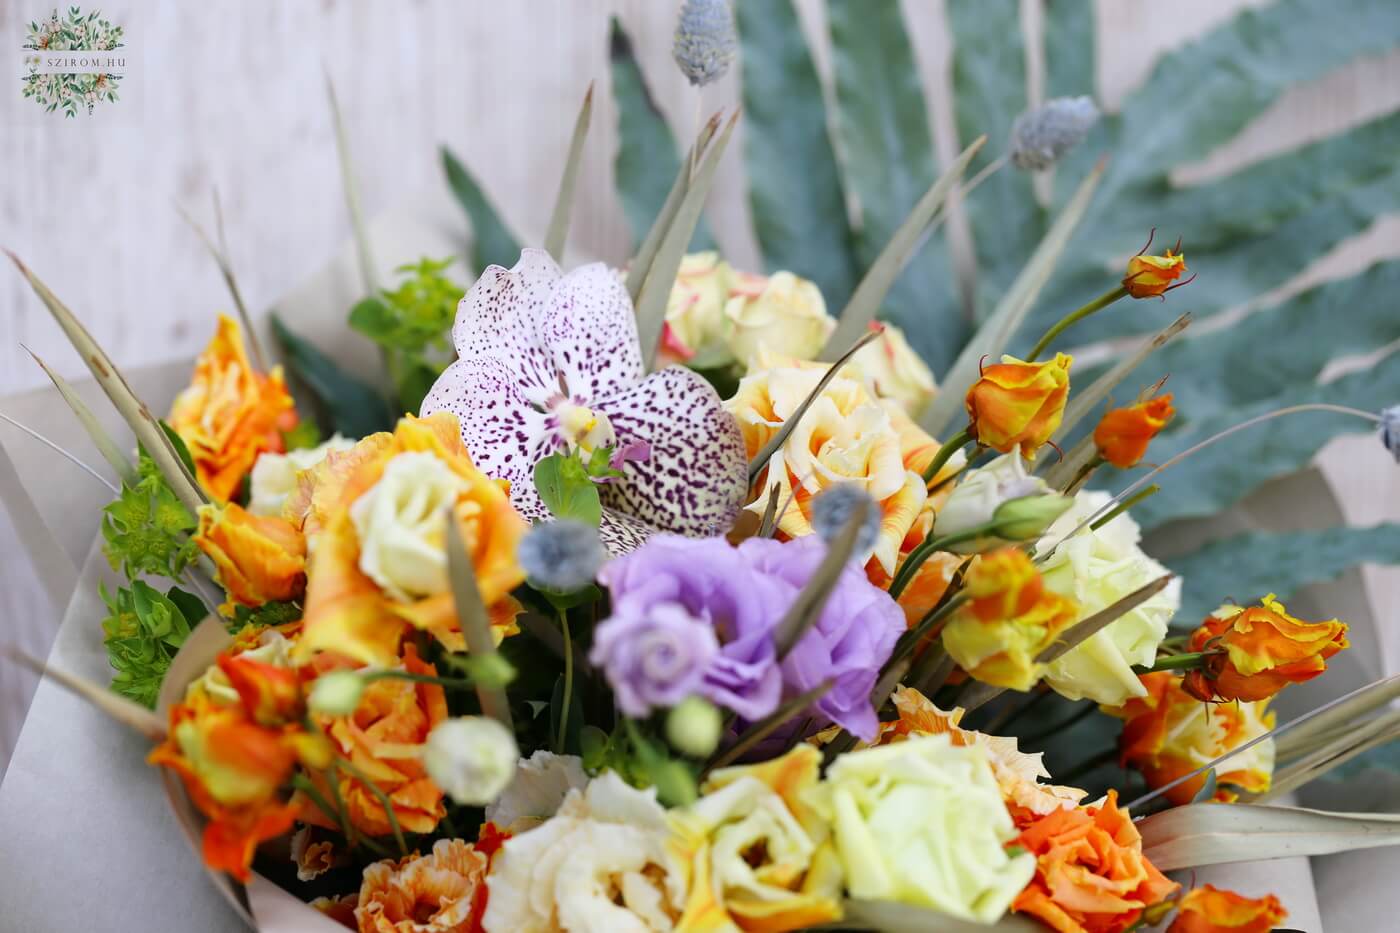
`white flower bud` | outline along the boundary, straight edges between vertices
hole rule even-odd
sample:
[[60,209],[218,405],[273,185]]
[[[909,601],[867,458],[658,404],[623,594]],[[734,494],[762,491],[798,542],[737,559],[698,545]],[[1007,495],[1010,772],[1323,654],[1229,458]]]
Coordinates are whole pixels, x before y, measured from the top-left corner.
[[494,801],[510,783],[515,774],[519,751],[513,734],[498,721],[489,717],[465,716],[444,720],[431,731],[426,741],[423,762],[429,776],[451,799],[462,805],[483,806]]
[[713,704],[699,696],[693,695],[683,700],[669,711],[666,723],[667,736],[671,745],[682,753],[697,758],[707,757],[716,749],[723,726],[721,713]]
[[364,679],[358,674],[351,671],[333,671],[322,675],[315,680],[307,700],[309,708],[314,712],[331,716],[344,716],[352,714],[358,705],[364,690]]

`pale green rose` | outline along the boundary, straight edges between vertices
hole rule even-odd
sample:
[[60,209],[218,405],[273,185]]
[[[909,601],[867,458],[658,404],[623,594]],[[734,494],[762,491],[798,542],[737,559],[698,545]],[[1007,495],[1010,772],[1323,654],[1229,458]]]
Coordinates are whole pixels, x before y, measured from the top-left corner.
[[945,733],[852,752],[838,757],[812,795],[813,806],[832,826],[849,893],[856,899],[890,901],[929,908],[962,919],[991,924],[1000,918],[1035,873],[1035,858],[1027,852],[1009,856],[1004,846],[1018,835],[984,749],[977,746],[953,746]]
[[[1047,667],[1044,680],[1059,694],[1073,700],[1088,698],[1105,705],[1116,706],[1146,693],[1131,666],[1152,664],[1180,600],[1180,580],[1173,580],[1166,588],[1086,640]],[[1096,530],[1086,530],[1065,541],[1040,567],[1045,587],[1073,599],[1079,606],[1079,622],[1170,571],[1140,549],[1141,530],[1126,511]],[[1103,491],[1079,492],[1072,507],[1052,525],[1037,546],[1042,555],[1106,503],[1110,497]]]
[[733,273],[728,265],[714,250],[686,255],[683,259],[668,299],[665,315],[667,330],[662,350],[680,362],[687,362],[697,355],[704,357],[708,366],[732,361],[732,357],[725,343],[725,337],[729,329],[724,312],[729,296],[729,287]]
[[810,361],[817,357],[837,323],[827,312],[824,300],[816,285],[789,272],[781,271],[769,277],[736,273],[730,286],[730,297],[724,308],[724,314],[731,328],[728,337],[730,349],[739,361],[752,371],[763,352]]

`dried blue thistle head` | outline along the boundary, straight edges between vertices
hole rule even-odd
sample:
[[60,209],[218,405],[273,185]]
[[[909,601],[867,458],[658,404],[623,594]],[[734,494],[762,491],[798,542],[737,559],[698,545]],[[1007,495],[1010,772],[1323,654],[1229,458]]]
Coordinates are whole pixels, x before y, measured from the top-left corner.
[[824,490],[812,502],[811,524],[816,532],[824,541],[831,542],[840,534],[860,504],[865,503],[864,521],[853,550],[854,556],[867,555],[873,550],[880,532],[881,514],[879,507],[873,499],[860,485],[853,483],[841,483]]
[[1081,142],[1099,119],[1100,113],[1094,101],[1088,96],[1055,98],[1017,117],[1011,128],[1009,148],[1011,161],[1018,168],[1029,171],[1049,168],[1067,152]]
[[517,557],[532,584],[557,592],[574,592],[592,583],[607,555],[596,527],[576,520],[561,519],[536,525],[521,541],[517,550]]
[[721,78],[727,71],[735,55],[737,40],[733,16],[728,0],[685,0],[681,9],[674,38],[673,58],[692,85],[703,86]]
[[1400,404],[1383,410],[1380,414],[1379,438],[1387,450],[1395,457],[1396,461],[1400,464]]

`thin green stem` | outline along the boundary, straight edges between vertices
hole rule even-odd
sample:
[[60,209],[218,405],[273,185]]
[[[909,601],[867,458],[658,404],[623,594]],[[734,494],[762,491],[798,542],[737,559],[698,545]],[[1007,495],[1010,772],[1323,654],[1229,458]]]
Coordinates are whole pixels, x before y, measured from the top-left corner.
[[571,635],[566,612],[560,610],[558,614],[564,643],[564,687],[561,705],[559,731],[555,743],[555,754],[564,754],[573,689],[574,668]]
[[1095,520],[1089,526],[1091,530],[1097,530],[1134,506],[1160,491],[1160,486],[1153,484],[1143,489],[1128,499],[1115,506],[1110,512]]
[[1046,332],[1037,343],[1026,358],[1026,362],[1034,362],[1056,337],[1068,328],[1126,296],[1129,292],[1125,286],[1120,285],[1114,289],[1088,303],[1061,319]]
[[335,766],[344,770],[350,776],[364,785],[375,797],[383,809],[395,840],[402,856],[406,856],[409,851],[391,801],[386,793],[361,771],[347,760],[342,759],[337,762]]
[[969,429],[964,429],[943,443],[924,472],[924,479],[926,483],[932,482],[942,468],[955,453],[974,439]]
[[398,670],[377,670],[359,675],[365,684],[378,680],[395,679],[423,683],[435,684],[448,688],[467,690],[472,689],[474,685],[470,678],[450,678]]
[[1204,659],[1223,653],[1223,651],[1192,652],[1173,655],[1165,657],[1158,657],[1152,665],[1138,665],[1133,667],[1134,672],[1140,674],[1174,670],[1196,669],[1202,667]]

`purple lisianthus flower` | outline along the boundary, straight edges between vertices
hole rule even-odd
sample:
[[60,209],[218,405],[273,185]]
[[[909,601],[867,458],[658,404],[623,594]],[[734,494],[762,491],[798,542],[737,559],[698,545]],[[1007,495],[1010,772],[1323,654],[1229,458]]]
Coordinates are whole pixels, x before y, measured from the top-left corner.
[[[857,563],[846,564],[818,619],[780,664],[784,697],[796,696],[834,678],[834,685],[811,710],[867,742],[875,740],[879,722],[869,699],[880,670],[889,657],[906,625],[905,615],[888,593],[870,583]],[[785,542],[759,538],[748,539],[739,546],[739,553],[761,576],[786,582],[794,594],[808,582],[825,555],[825,545],[818,537],[811,536]]]
[[696,692],[719,646],[712,627],[675,602],[661,602],[645,607],[645,612],[615,614],[597,629],[589,661],[602,669],[614,690],[618,706],[629,717],[644,717],[653,709],[670,707]]
[[[646,693],[633,666],[609,661],[622,649],[617,646],[660,610],[675,624],[674,610],[679,609],[707,629],[718,644],[717,651],[703,659],[696,657],[696,667],[683,678],[687,691],[699,694],[749,720],[759,719],[775,710],[783,689],[772,638],[773,629],[796,593],[785,581],[756,572],[743,556],[722,538],[692,539],[665,534],[652,536],[643,546],[606,564],[598,575],[611,594],[613,614],[597,626],[592,661],[602,667],[625,713],[638,716],[624,705],[623,696]],[[663,706],[671,703],[655,702],[644,706]]]

